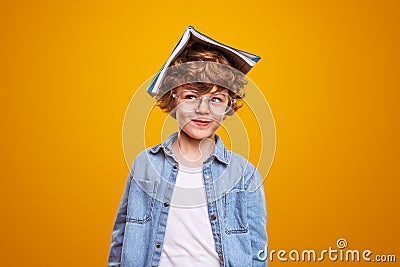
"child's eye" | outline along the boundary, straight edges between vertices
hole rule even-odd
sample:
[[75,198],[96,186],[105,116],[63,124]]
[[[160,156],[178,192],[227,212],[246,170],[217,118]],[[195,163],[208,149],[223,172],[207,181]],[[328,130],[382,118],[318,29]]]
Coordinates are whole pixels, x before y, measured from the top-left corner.
[[197,96],[194,94],[185,94],[183,97],[183,99],[193,100],[197,99]]
[[211,98],[211,101],[215,103],[221,103],[222,101],[223,100],[219,97],[215,97]]
[[211,99],[212,102],[215,103],[219,103],[224,102],[225,98],[224,100],[224,97],[220,96],[213,96]]

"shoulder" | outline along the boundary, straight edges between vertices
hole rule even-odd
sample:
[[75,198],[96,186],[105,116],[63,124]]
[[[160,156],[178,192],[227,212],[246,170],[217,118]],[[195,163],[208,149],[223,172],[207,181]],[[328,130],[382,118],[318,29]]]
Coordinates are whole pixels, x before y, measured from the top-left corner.
[[162,149],[160,148],[161,144],[158,144],[158,145],[144,149],[138,154],[137,155],[132,163],[131,167],[131,171],[139,167],[141,168],[150,163],[164,158],[164,153],[162,153]]
[[244,187],[245,189],[249,189],[249,191],[253,191],[259,187],[262,183],[262,178],[259,171],[258,170],[255,165],[254,165],[248,160],[238,153],[232,152],[231,164],[233,165],[237,165],[236,167],[232,166],[235,169],[239,167],[243,176]]
[[235,165],[242,169],[244,174],[247,175],[251,175],[256,171],[256,167],[248,160],[241,155],[235,152],[231,151],[231,160],[229,164],[231,165]]
[[149,148],[145,149],[138,154],[132,164],[131,169],[135,169],[138,167],[143,168],[149,165],[151,165],[157,169],[164,164],[164,160],[168,157],[172,156],[172,145],[173,141],[177,138],[177,131],[168,137],[165,141]]

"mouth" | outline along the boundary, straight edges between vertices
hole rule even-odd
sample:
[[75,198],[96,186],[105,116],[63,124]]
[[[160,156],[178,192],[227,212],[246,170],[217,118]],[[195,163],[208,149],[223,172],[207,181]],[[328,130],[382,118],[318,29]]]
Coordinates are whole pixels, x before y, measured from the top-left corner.
[[203,119],[198,118],[190,120],[196,124],[196,125],[201,126],[207,126],[212,123],[212,120],[208,119]]

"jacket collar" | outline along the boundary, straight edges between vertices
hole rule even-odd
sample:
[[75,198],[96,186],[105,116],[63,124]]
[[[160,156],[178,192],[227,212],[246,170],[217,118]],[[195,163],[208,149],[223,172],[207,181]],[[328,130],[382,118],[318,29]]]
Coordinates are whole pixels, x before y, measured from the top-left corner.
[[[210,156],[210,157],[214,157],[221,162],[225,164],[229,164],[231,160],[232,152],[226,148],[222,141],[222,139],[216,134],[215,133],[215,137],[216,143],[213,151]],[[171,134],[164,142],[153,147],[149,149],[150,152],[154,154],[159,152],[162,148],[164,152],[164,153],[172,157],[173,157],[172,147],[172,143],[176,140],[178,136],[178,132],[174,132],[176,133]]]

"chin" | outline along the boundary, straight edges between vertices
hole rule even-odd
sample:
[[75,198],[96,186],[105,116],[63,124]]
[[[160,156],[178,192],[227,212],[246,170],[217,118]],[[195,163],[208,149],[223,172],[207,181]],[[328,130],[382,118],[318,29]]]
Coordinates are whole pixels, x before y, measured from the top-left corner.
[[211,133],[212,134],[187,134],[186,132],[187,135],[193,139],[200,140],[202,140],[207,138],[211,138],[215,135]]
[[208,131],[203,132],[195,131],[197,132],[191,131],[187,131],[184,129],[182,129],[182,132],[189,137],[196,140],[202,140],[208,138],[213,138],[214,136],[214,132]]

